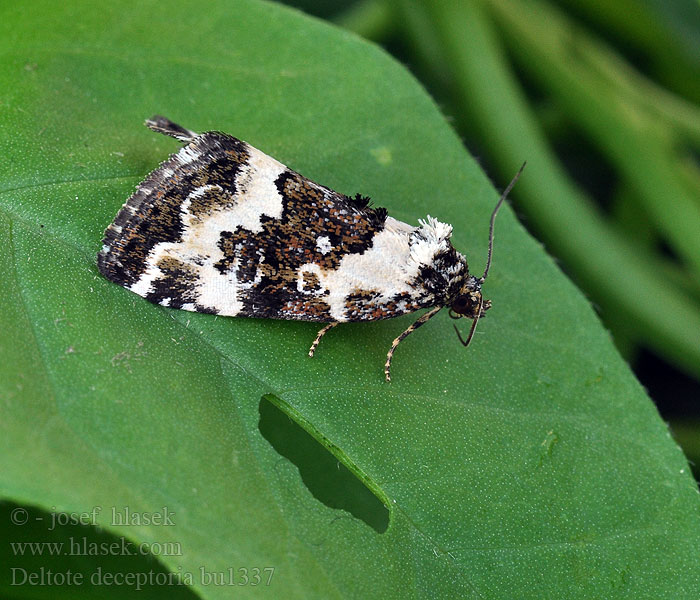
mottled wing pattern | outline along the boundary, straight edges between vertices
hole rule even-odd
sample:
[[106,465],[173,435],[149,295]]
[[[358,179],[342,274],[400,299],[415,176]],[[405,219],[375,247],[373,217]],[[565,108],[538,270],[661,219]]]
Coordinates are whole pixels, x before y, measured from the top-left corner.
[[198,135],[164,120],[171,128],[148,122],[151,128],[190,142],[151,173],[125,204],[106,233],[97,264],[103,274],[109,279],[160,305],[214,314],[328,322],[370,320],[391,317],[443,302],[458,286],[467,263],[449,244],[451,228],[431,218],[416,228],[386,216],[386,211],[369,207],[367,198],[350,198],[311,181],[244,142],[224,133],[210,132]]

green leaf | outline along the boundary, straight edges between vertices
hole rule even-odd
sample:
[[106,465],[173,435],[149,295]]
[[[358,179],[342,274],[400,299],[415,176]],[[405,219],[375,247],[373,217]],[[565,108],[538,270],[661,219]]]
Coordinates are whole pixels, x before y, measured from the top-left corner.
[[[395,355],[392,385],[383,382],[382,364],[390,342],[412,318],[343,326],[329,332],[312,361],[305,354],[317,328],[312,324],[212,317],[160,308],[101,278],[94,263],[104,229],[138,181],[178,145],[143,128],[142,119],[159,112],[194,130],[221,129],[242,138],[306,175],[343,192],[368,194],[397,218],[413,223],[427,212],[455,225],[454,242],[478,273],[485,261],[488,216],[498,196],[432,102],[407,72],[372,44],[279,6],[251,1],[195,3],[76,2],[2,6],[0,17],[3,158],[0,197],[0,271],[3,289],[0,353],[0,494],[15,507],[27,508],[38,540],[51,538],[41,525],[57,512],[91,513],[106,535],[138,543],[179,544],[180,553],[155,552],[165,568],[180,575],[201,598],[269,596],[291,598],[520,597],[695,598],[698,592],[698,495],[684,457],[584,299],[507,210],[498,218],[494,262],[485,290],[494,305],[468,352],[458,344],[447,315],[438,316],[404,342]],[[111,515],[127,508],[136,515],[168,512],[174,524],[118,523]],[[15,586],[4,571],[0,583],[4,596],[37,597],[48,591],[30,583]],[[150,562],[127,568],[100,555],[77,563],[86,576],[99,567],[148,571]],[[311,446],[279,418],[280,409],[319,443]],[[275,568],[270,584],[250,585],[255,569]],[[357,492],[360,481],[389,507],[386,520],[375,499]],[[348,471],[340,478],[330,477],[335,465],[322,457],[328,450]],[[11,542],[28,538],[12,522],[2,529]],[[76,587],[70,593],[99,597],[101,587]],[[9,565],[38,565],[8,551]],[[125,583],[109,589],[117,597],[135,588]]]

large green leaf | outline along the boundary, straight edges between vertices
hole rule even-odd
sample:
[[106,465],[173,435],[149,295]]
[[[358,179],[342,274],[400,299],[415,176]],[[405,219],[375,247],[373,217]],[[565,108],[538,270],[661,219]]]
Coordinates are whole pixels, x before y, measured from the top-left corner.
[[[137,542],[178,543],[179,553],[156,552],[165,568],[180,575],[192,573],[192,587],[201,597],[386,598],[698,597],[698,496],[684,458],[587,303],[507,210],[499,219],[494,263],[486,290],[494,305],[468,352],[458,344],[446,315],[439,316],[404,342],[395,356],[392,385],[384,383],[381,366],[390,341],[412,318],[338,327],[325,337],[314,361],[305,355],[317,329],[313,324],[218,318],[160,308],[101,278],[94,263],[104,229],[139,180],[178,145],[143,128],[142,119],[159,112],[195,130],[220,129],[245,139],[313,179],[347,193],[367,193],[396,217],[413,223],[428,212],[455,225],[454,241],[478,271],[484,265],[488,214],[498,196],[430,99],[403,68],[367,42],[281,7],[252,1],[196,3],[72,3],[5,4],[0,11],[2,171],[0,197],[0,270],[3,292],[0,352],[1,434],[0,495],[12,503],[3,514],[3,533],[9,541],[50,538],[42,529],[56,511],[81,512],[102,506],[96,521],[105,535]],[[228,587],[201,575],[241,568],[275,568],[270,585]],[[111,509],[171,513],[174,526],[112,523]],[[26,583],[16,586],[3,571],[3,594],[37,598],[48,589]],[[78,562],[81,570],[129,568],[102,555]],[[3,548],[10,565],[42,565],[16,555],[15,547]],[[31,531],[7,521],[27,506]],[[68,591],[103,598],[100,583]],[[363,491],[359,480],[388,506],[388,515]],[[320,443],[280,417],[279,408]],[[133,589],[126,584],[108,589],[116,597]],[[347,469],[340,476],[327,450]],[[57,568],[76,563],[57,558]]]

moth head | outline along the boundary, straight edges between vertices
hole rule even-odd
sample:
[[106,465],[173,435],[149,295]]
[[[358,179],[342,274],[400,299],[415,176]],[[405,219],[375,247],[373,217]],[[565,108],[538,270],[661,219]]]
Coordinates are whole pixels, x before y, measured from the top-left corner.
[[457,318],[466,317],[472,319],[476,319],[485,316],[485,311],[491,307],[491,301],[483,299],[481,288],[483,281],[473,276],[469,276],[461,289],[450,305],[450,313],[453,318]]
[[491,307],[491,301],[483,299],[481,288],[488,275],[491,263],[494,237],[494,224],[497,213],[504,201],[525,167],[525,162],[501,196],[492,213],[490,221],[488,253],[486,266],[483,275],[478,278],[472,275],[467,277],[459,291],[450,304],[449,314],[451,318],[458,319],[463,317],[472,318],[472,324],[465,342],[455,324],[455,330],[461,343],[466,347],[472,340],[479,319],[485,316],[485,312]]
[[449,316],[454,319],[459,319],[463,317],[469,318],[473,320],[467,339],[463,339],[455,324],[455,330],[460,341],[465,347],[469,345],[473,336],[479,319],[485,316],[485,312],[491,307],[491,301],[483,298],[481,289],[484,279],[473,276],[469,276],[456,296],[451,303],[449,310]]

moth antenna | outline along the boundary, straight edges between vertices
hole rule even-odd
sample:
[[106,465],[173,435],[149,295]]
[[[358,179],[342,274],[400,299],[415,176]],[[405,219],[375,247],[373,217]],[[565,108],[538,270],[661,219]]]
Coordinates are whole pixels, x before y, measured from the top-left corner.
[[[527,163],[525,161],[502,194],[493,211],[490,220],[488,253],[487,262],[485,270],[479,281],[483,283],[487,276],[491,264],[494,235],[494,225],[496,216],[501,206],[519,178]],[[475,320],[469,335],[468,341],[471,339],[475,325],[479,318],[475,319]]]
[[483,300],[484,299],[480,300],[477,313],[477,317],[473,319],[466,342],[462,337],[455,323],[454,325],[453,325],[460,341],[464,347],[467,347],[470,343],[474,335],[477,324],[480,318],[483,304]]

